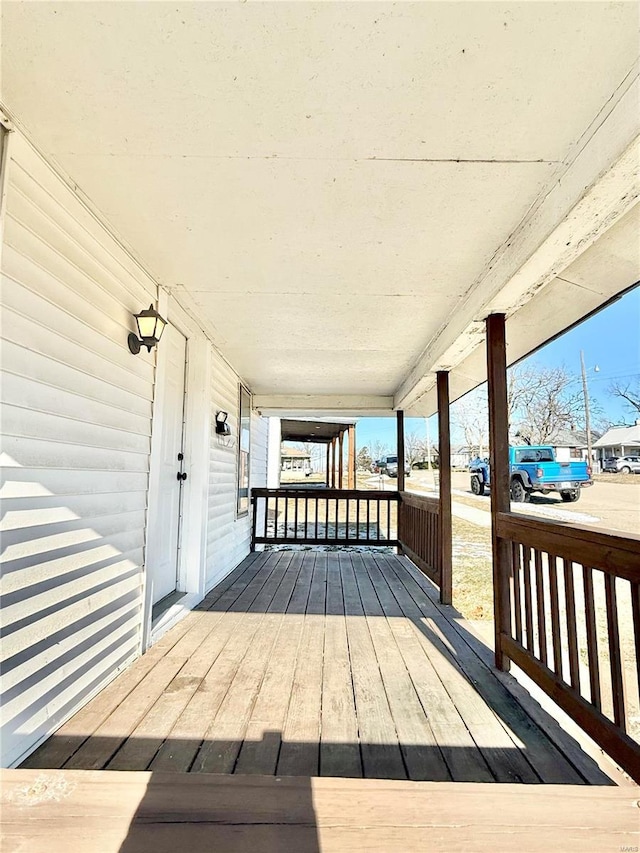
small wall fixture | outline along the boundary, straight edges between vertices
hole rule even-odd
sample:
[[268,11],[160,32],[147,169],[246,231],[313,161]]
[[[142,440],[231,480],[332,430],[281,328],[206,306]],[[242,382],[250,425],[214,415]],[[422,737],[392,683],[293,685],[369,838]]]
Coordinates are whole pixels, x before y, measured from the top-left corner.
[[224,411],[218,411],[216,414],[216,433],[218,434],[227,436],[230,435],[230,427],[228,423],[227,424],[228,413]]
[[162,335],[166,322],[153,307],[151,304],[148,309],[134,315],[138,327],[139,339],[134,333],[130,333],[128,337],[128,346],[132,354],[138,354],[142,346],[146,346],[149,352],[159,341]]

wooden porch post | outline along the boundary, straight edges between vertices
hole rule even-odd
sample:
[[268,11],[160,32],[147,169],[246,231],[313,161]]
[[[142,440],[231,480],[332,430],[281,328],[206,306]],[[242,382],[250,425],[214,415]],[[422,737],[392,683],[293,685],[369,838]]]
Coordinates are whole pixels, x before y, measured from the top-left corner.
[[344,439],[344,431],[340,431],[338,440],[339,448],[338,471],[338,488],[343,490],[343,479],[344,457],[344,449],[343,445]]
[[440,601],[444,604],[452,604],[452,519],[451,494],[450,416],[449,409],[449,374],[445,371],[437,371],[438,426],[439,438],[439,500],[440,504],[439,519],[439,528],[441,553],[440,580]]
[[403,492],[405,489],[405,469],[404,465],[405,453],[404,428],[404,412],[401,410],[397,410],[397,458],[398,462],[397,485],[398,492]]
[[355,425],[350,424],[348,428],[348,489],[356,489],[356,459],[355,436]]
[[330,459],[331,443],[328,441],[326,449],[326,487],[329,488],[330,486]]
[[507,394],[505,314],[492,314],[486,318],[488,395],[489,407],[489,438],[491,486],[490,490],[492,525],[493,581],[495,645],[495,665],[499,670],[509,671],[509,659],[502,652],[502,634],[511,635],[510,580],[512,570],[509,543],[497,536],[497,518],[499,513],[510,512],[509,435]]

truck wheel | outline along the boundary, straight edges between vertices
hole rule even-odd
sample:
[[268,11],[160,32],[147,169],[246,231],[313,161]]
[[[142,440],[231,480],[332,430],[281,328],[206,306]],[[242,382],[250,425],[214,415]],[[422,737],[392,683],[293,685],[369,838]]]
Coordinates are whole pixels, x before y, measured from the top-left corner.
[[577,490],[565,491],[561,492],[561,497],[564,502],[575,502],[579,500],[581,494],[580,489],[575,489]]
[[528,494],[522,481],[516,478],[511,481],[511,499],[513,502],[520,503],[525,502],[528,498]]
[[484,482],[481,481],[479,477],[471,477],[471,490],[474,495],[480,496],[484,494]]

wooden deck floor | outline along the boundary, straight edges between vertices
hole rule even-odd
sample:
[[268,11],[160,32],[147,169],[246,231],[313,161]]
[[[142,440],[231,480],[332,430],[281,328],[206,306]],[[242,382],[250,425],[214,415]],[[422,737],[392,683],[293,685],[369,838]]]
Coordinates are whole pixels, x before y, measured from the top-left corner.
[[22,765],[28,768],[139,770],[303,776],[329,776],[467,782],[577,783],[612,783],[581,750],[562,751],[533,720],[490,669],[461,629],[433,603],[433,587],[406,558],[375,553],[278,551],[251,555],[192,612],[61,728]]

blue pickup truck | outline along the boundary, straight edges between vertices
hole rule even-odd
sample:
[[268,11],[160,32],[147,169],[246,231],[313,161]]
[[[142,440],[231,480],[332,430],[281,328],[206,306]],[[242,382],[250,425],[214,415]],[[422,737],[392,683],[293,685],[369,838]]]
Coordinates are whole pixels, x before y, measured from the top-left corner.
[[[558,491],[563,501],[574,502],[579,499],[582,487],[592,486],[591,469],[584,460],[574,460],[563,462],[556,461],[553,446],[525,446],[509,447],[511,501],[517,502],[528,501],[533,491],[544,495]],[[490,485],[490,471],[488,460],[477,458],[470,463],[471,489],[475,495],[482,495]]]

